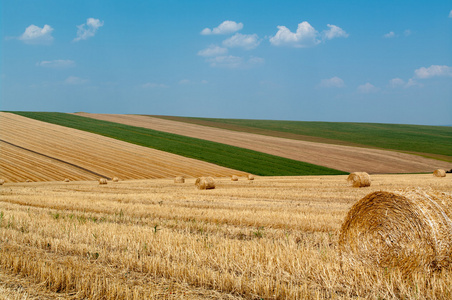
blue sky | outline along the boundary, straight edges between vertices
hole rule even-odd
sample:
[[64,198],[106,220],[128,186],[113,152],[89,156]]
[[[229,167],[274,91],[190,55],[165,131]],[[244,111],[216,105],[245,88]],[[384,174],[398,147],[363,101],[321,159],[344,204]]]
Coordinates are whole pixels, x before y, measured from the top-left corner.
[[71,1],[1,0],[1,110],[153,114],[206,117],[320,121],[403,123],[410,124],[452,125],[452,2],[448,1],[215,1],[152,0],[144,1]]

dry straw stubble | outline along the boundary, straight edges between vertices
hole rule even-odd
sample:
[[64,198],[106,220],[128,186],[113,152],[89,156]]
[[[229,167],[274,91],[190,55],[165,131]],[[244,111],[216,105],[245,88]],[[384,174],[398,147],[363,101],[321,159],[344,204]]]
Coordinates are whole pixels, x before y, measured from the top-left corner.
[[182,176],[177,176],[176,178],[175,176],[174,183],[185,183],[185,178]]
[[365,172],[355,172],[348,175],[347,180],[353,187],[367,187],[371,185],[371,180],[369,174]]
[[446,177],[446,173],[445,170],[441,169],[438,169],[434,171],[433,174],[436,177]]
[[196,179],[195,184],[196,185],[198,189],[203,190],[211,189],[215,189],[215,182],[213,178],[211,177],[200,177]]
[[390,192],[378,191],[369,194],[354,204],[348,213],[342,226],[339,238],[339,250],[342,258],[342,262],[349,266],[365,265],[370,267],[379,266],[385,268],[399,268],[405,275],[413,271],[420,271],[425,270],[432,271],[451,267],[452,259],[452,195],[445,193],[412,188],[397,192]]

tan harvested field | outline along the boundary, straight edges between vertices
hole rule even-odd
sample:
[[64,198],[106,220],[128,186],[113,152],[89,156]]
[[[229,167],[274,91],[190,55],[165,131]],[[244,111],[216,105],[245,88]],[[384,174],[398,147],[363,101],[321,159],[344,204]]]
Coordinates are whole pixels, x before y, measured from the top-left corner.
[[320,143],[288,139],[234,131],[156,118],[147,116],[77,113],[77,115],[136,126],[198,138],[231,145],[319,165],[348,172],[363,171],[370,173],[408,173],[431,172],[439,168],[448,170],[452,168],[452,163],[422,157],[399,152]]
[[100,177],[112,178],[117,177],[121,180],[131,179],[164,178],[179,176],[191,177],[206,176],[219,176],[244,175],[245,173],[204,162],[120,141],[90,133],[34,120],[10,113],[0,112],[0,178],[8,182],[23,182],[28,179],[32,181],[62,181],[66,178],[73,180],[94,180]]
[[96,181],[60,182],[5,183],[0,189],[0,292],[12,299],[194,299],[452,299],[452,269],[447,269],[435,274],[415,273],[404,279],[397,270],[381,270],[374,268],[341,269],[337,248],[339,229],[348,210],[355,202],[371,192],[381,190],[390,191],[414,186],[452,193],[451,177],[439,178],[429,175],[371,175],[372,185],[364,188],[349,187],[345,176],[281,177],[258,177],[252,182],[241,176],[236,182],[227,177],[216,178],[216,188],[212,190],[199,190],[194,186],[195,178],[188,178],[184,184],[175,184],[172,179],[132,180],[100,185]]

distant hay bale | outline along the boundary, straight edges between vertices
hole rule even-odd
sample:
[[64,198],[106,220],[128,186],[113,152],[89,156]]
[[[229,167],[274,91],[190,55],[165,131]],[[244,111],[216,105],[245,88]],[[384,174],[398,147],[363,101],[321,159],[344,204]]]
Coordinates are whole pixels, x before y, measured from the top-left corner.
[[174,183],[185,183],[185,178],[182,176],[177,176],[176,178],[175,176]]
[[26,179],[25,182],[29,183],[32,182],[30,179]]
[[64,182],[70,182],[70,179],[66,178],[65,177]]
[[418,270],[433,271],[452,266],[452,194],[412,188],[398,192],[388,192],[380,191],[371,193],[355,203],[348,213],[342,226],[339,238],[339,249],[343,263],[351,266],[362,265],[372,267],[378,266],[385,268],[397,267],[405,274]]
[[103,178],[100,178],[99,180],[99,184],[107,184],[107,179]]
[[254,175],[250,174],[249,173],[247,177],[249,181],[250,180],[254,180],[254,178],[255,180]]
[[119,182],[119,178],[117,177],[113,177],[112,181],[115,182]]
[[5,182],[5,180],[1,179],[0,180],[0,185],[3,185]]
[[367,187],[371,185],[371,182],[369,174],[365,172],[353,172],[355,173],[351,173],[347,178],[347,181],[354,187]]
[[445,170],[441,169],[438,169],[434,171],[433,174],[436,177],[446,177],[446,173]]
[[238,181],[238,177],[236,175],[232,175],[231,178],[232,181]]
[[196,179],[195,184],[196,185],[198,189],[202,190],[213,189],[215,188],[215,182],[213,178],[211,177],[201,177]]

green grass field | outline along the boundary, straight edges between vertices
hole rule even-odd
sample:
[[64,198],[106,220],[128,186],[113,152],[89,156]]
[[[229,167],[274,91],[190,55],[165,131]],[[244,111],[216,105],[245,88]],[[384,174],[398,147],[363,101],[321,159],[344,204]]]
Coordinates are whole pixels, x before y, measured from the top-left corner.
[[286,121],[260,120],[228,119],[199,118],[155,116],[153,116],[162,118],[227,129],[295,139],[316,141],[337,144],[341,144],[365,147],[372,147],[407,152],[449,161],[452,161],[452,127],[440,126],[407,125],[393,124],[361,123],[319,122]]
[[344,172],[324,167],[254,151],[232,146],[148,129],[88,118],[64,113],[44,112],[13,112],[13,113],[34,119],[85,131],[101,135],[131,143],[156,149],[204,161],[230,168],[247,172],[257,175],[266,176],[323,175],[330,175],[349,174]]

